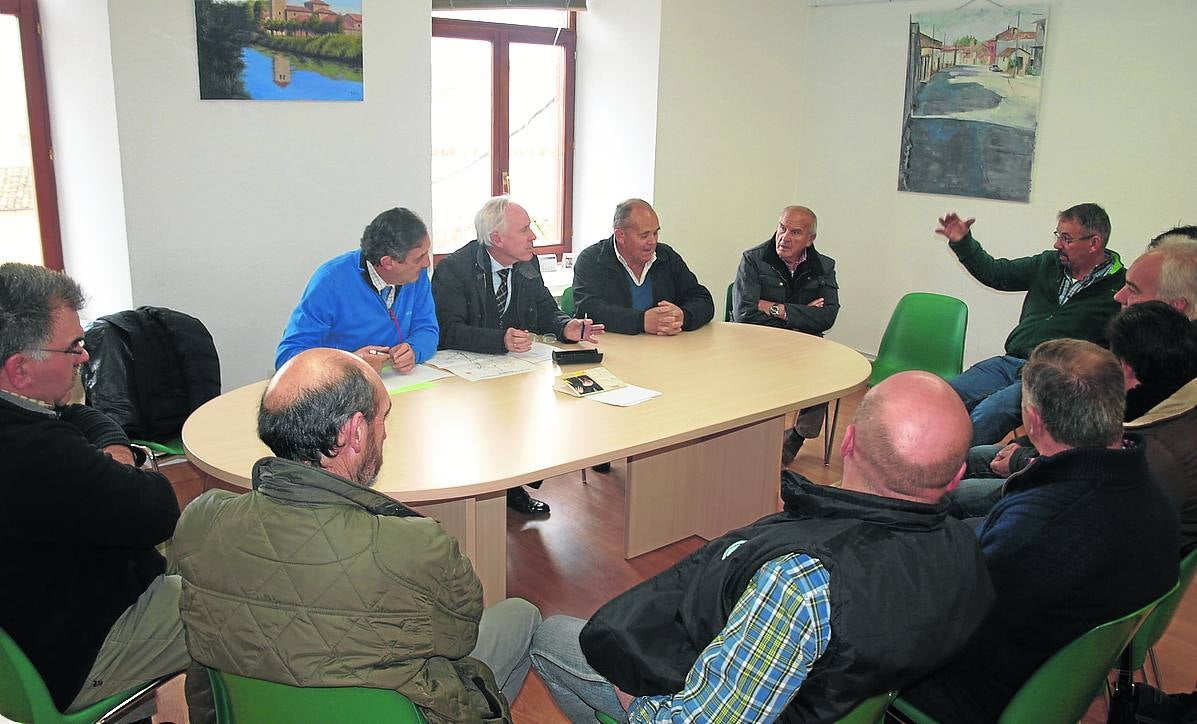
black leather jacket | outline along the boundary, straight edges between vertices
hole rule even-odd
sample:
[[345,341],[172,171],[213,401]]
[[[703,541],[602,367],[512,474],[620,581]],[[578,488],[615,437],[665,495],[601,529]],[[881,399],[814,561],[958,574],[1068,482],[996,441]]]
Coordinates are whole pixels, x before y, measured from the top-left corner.
[[[765,242],[744,252],[737,272],[733,301],[733,321],[785,328],[820,336],[833,326],[840,308],[834,259],[819,253],[813,245],[807,249],[807,258],[799,265],[793,278],[776,253],[774,237],[770,236]],[[760,311],[756,304],[761,299],[785,305],[786,318],[775,317]],[[819,298],[824,298],[824,307],[810,307],[808,303]]]

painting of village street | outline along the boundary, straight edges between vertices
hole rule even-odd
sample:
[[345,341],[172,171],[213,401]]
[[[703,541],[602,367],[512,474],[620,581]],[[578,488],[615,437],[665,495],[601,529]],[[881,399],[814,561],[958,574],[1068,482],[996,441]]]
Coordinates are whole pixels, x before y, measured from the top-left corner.
[[205,99],[299,100],[363,100],[361,0],[310,0],[299,5],[288,4],[286,0],[195,0],[200,98]]
[[1047,5],[1001,6],[991,3],[972,3],[956,11],[911,15],[903,129],[898,190],[1019,201],[1029,201],[1048,16]]

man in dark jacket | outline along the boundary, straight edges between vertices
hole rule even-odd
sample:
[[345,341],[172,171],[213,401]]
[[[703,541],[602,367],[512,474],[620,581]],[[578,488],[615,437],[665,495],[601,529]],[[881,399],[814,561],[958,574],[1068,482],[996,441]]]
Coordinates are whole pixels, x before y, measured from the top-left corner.
[[[737,273],[734,289],[734,321],[769,326],[820,336],[834,325],[840,307],[834,259],[821,254],[813,246],[817,233],[817,217],[811,209],[801,206],[787,206],[781,213],[775,234],[760,244],[744,252]],[[794,427],[789,431],[783,444],[782,467],[788,467],[805,440],[819,435],[828,405],[824,403],[800,411]]]
[[0,481],[0,567],[8,584],[0,598],[0,626],[17,642],[44,680],[58,709],[71,712],[156,677],[183,669],[189,663],[179,616],[180,579],[164,575],[165,561],[153,546],[171,537],[179,512],[173,489],[165,476],[135,468],[127,439],[116,424],[94,409],[68,404],[81,366],[88,361],[78,314],[84,299],[78,284],[65,275],[36,266],[12,263],[0,265],[0,453],[6,469]]
[[714,314],[714,305],[710,293],[697,279],[677,252],[667,245],[658,243],[660,224],[656,213],[648,203],[640,199],[629,199],[617,205],[613,222],[614,236],[587,247],[575,261],[573,292],[577,313],[605,326],[608,331],[624,334],[647,333],[668,336],[697,329],[710,322]]
[[997,596],[995,606],[960,658],[902,696],[939,721],[995,722],[1011,698],[1030,676],[1058,650],[1092,628],[1135,611],[1167,592],[1177,582],[1179,537],[1176,511],[1148,468],[1142,437],[1123,434],[1124,388],[1123,371],[1113,354],[1088,341],[1064,339],[1046,341],[1037,347],[1022,371],[1022,422],[1040,454],[1030,466],[1010,478],[1004,494],[976,532]]
[[970,432],[964,407],[943,380],[924,372],[905,372],[888,379],[867,393],[843,440],[844,474],[842,489],[814,485],[787,472],[782,475],[786,510],[716,539],[661,574],[634,587],[602,607],[588,623],[564,615],[548,619],[533,638],[532,658],[538,671],[571,721],[583,721],[592,708],[624,716],[614,685],[636,697],[628,713],[635,721],[834,722],[862,700],[916,680],[959,652],[988,611],[993,595],[972,530],[947,516],[940,498],[960,477]]
[[[603,325],[569,317],[561,311],[543,281],[534,253],[533,241],[537,238],[526,210],[505,195],[488,200],[475,216],[475,225],[478,237],[443,259],[438,265],[432,281],[432,291],[440,333],[440,348],[495,354],[528,352],[532,346],[531,334],[552,335],[558,339],[574,342],[584,339],[595,343],[595,335],[603,333]],[[542,501],[531,498],[521,486],[508,490],[508,506],[525,514],[549,513],[549,506]]]
[[1041,341],[1060,338],[1076,338],[1101,343],[1103,326],[1118,308],[1113,296],[1123,285],[1127,274],[1117,254],[1107,249],[1111,226],[1108,215],[1098,204],[1086,203],[1059,212],[1053,249],[1034,256],[1011,259],[993,259],[970,234],[975,219],[963,220],[953,212],[941,218],[936,232],[949,240],[949,247],[973,277],[982,283],[1000,291],[1026,291],[1019,321],[1005,341],[1005,355],[982,360],[950,381],[969,410],[974,430],[973,445],[995,444],[1018,425],[1021,389],[1018,380],[1019,371],[1032,351]]

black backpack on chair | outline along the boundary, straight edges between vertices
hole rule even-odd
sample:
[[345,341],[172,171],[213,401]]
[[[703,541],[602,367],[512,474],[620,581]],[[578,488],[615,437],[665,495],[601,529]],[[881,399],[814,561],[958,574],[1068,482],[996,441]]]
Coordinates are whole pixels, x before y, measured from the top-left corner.
[[199,406],[220,394],[220,372],[218,355],[210,333],[198,319],[177,311],[159,307],[144,306],[99,318],[85,332],[85,342],[91,360],[82,370],[87,404],[109,415],[134,439],[166,442],[179,437],[184,420]]

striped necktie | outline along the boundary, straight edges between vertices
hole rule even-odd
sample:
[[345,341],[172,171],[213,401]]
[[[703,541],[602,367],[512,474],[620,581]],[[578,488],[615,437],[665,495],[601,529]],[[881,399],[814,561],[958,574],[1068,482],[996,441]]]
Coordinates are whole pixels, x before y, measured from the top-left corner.
[[506,310],[508,295],[508,276],[511,269],[501,269],[497,272],[500,277],[500,283],[495,295],[497,308],[500,318]]

